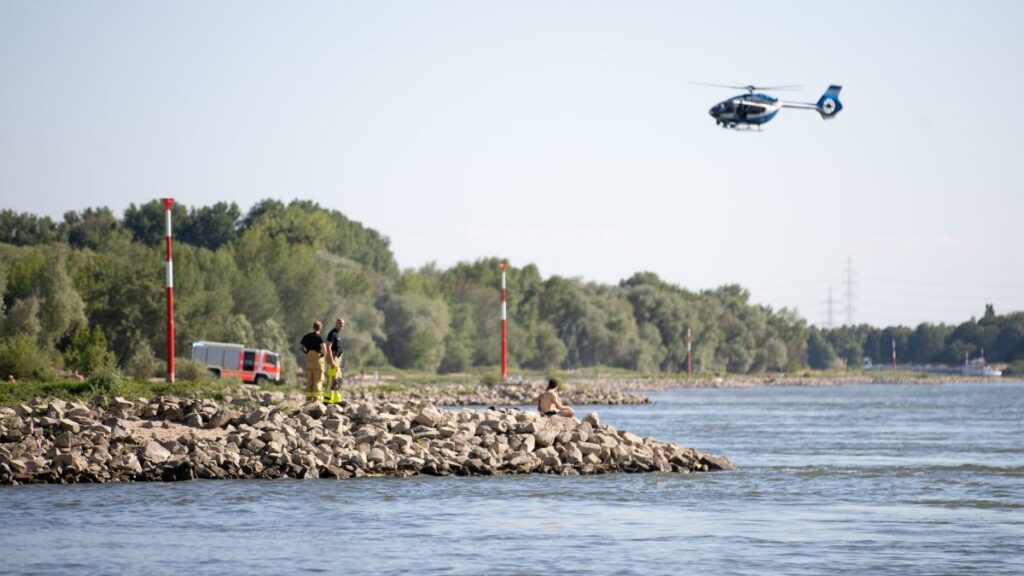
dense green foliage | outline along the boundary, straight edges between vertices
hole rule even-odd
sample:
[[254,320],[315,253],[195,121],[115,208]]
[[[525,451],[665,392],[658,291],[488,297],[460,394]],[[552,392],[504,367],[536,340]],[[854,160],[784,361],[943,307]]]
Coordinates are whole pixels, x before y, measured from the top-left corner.
[[[330,325],[337,316],[347,318],[346,361],[348,371],[384,366],[450,374],[495,366],[499,361],[499,258],[487,258],[442,270],[432,265],[400,272],[384,235],[308,201],[263,200],[244,214],[233,202],[201,207],[174,206],[176,349],[185,357],[194,340],[221,340],[282,351],[285,373],[291,377],[297,370],[297,342],[316,318]],[[860,366],[864,356],[884,365],[890,357],[893,337],[905,363],[956,363],[983,350],[990,361],[1010,363],[1024,359],[1024,312],[998,317],[990,305],[983,318],[954,326],[923,324],[916,328],[855,326],[826,330],[811,327],[794,311],[751,304],[749,292],[736,284],[696,292],[665,282],[652,272],[640,272],[614,286],[555,276],[544,279],[534,264],[508,269],[509,353],[512,368],[544,371],[601,366],[650,373],[678,373],[686,371],[688,333],[692,335],[692,363],[697,374],[754,373]],[[106,207],[66,213],[62,221],[0,210],[0,374],[39,379],[63,369],[94,375],[96,386],[116,386],[113,368],[138,379],[159,374],[164,349],[164,213],[159,201],[129,206],[120,220]],[[197,368],[184,362],[183,372]]]
[[963,364],[965,357],[974,358],[982,355],[990,363],[1013,363],[1024,359],[1024,311],[998,316],[990,303],[981,319],[973,318],[956,326],[924,323],[913,329],[901,326],[881,329],[865,325],[843,327],[822,331],[821,335],[831,352],[851,366],[862,357],[876,364],[887,364],[891,361],[893,340],[896,345],[898,362],[919,365],[946,364],[950,365]]

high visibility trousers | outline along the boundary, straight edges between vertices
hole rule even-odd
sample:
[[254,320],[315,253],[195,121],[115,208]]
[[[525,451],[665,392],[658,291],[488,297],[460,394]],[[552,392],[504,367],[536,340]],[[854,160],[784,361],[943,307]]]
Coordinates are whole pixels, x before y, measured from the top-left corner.
[[324,360],[317,351],[308,351],[306,359],[306,396],[308,401],[319,401],[322,396],[322,386],[324,378]]

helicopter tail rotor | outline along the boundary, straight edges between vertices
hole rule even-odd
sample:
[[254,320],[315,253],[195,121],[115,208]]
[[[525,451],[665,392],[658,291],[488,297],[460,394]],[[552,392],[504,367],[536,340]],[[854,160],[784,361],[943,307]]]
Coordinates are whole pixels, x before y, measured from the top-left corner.
[[816,108],[824,119],[831,119],[843,109],[843,106],[839,99],[839,95],[842,87],[837,85],[830,85],[826,91],[819,99],[816,104]]

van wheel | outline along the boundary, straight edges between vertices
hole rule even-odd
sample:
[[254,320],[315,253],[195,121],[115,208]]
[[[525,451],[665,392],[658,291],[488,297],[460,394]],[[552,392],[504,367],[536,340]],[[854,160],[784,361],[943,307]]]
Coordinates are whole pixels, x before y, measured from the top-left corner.
[[257,374],[254,379],[254,384],[259,385],[260,385],[267,381],[268,379],[265,375],[261,374]]
[[220,379],[221,377],[221,371],[218,369],[213,368],[209,368],[209,371],[215,378]]

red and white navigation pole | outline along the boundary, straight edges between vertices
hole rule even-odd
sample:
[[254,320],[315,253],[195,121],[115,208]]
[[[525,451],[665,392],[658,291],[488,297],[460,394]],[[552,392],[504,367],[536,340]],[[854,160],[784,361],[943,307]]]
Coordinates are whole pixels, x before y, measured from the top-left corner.
[[692,377],[692,336],[691,327],[692,326],[688,325],[687,330],[687,367],[688,377]]
[[166,236],[166,282],[167,304],[167,382],[175,382],[174,358],[175,354],[174,339],[173,290],[172,234],[171,208],[173,204],[173,198],[162,198],[165,210]]
[[896,338],[892,337],[892,369],[894,376],[896,372],[896,344],[895,339]]
[[507,263],[500,263],[501,277],[501,381],[504,383],[507,379],[507,316],[506,293],[506,273]]

